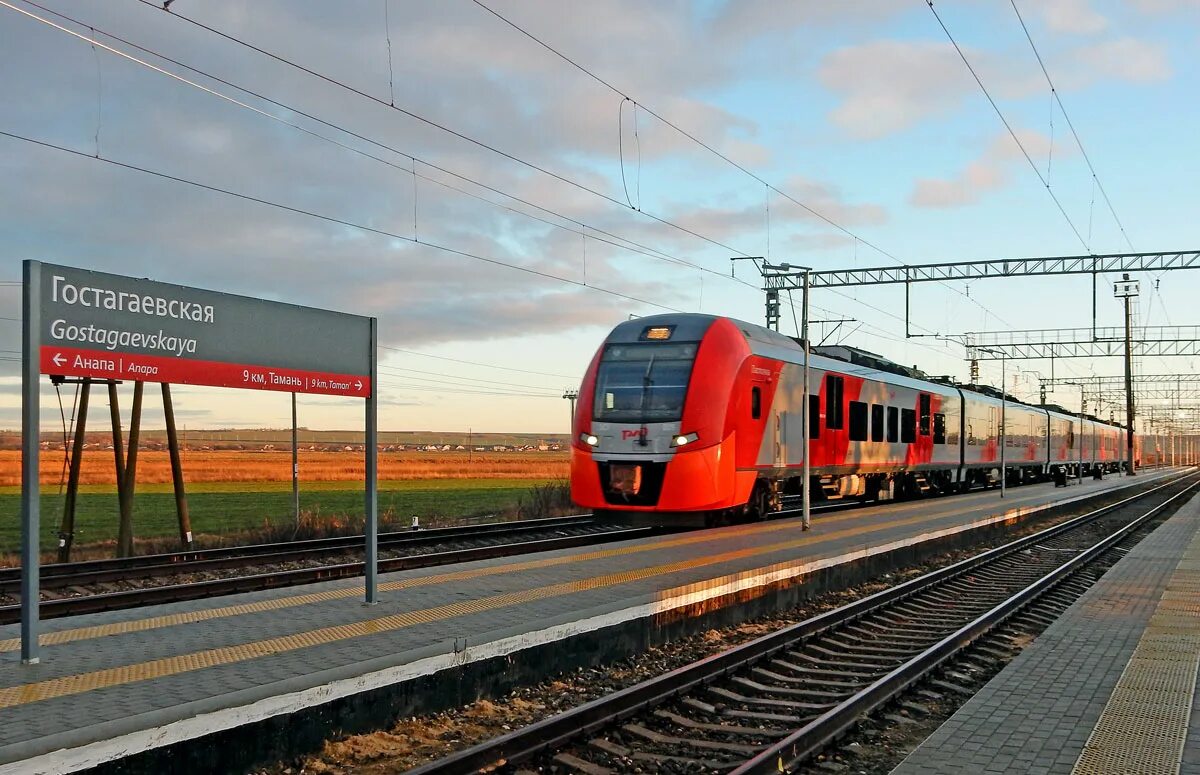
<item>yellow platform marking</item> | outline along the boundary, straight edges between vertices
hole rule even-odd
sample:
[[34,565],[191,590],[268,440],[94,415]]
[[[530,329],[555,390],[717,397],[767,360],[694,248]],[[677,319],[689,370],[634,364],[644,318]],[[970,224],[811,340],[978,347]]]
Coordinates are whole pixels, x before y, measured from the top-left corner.
[[[365,593],[362,585],[221,607],[64,630],[42,634],[39,639],[41,645],[58,645],[81,640],[146,631],[161,628],[280,609],[360,596]],[[424,586],[469,580],[492,576],[610,558],[730,538],[734,536],[801,529],[798,523],[779,523],[775,525],[756,525],[728,530],[719,535],[696,533],[656,542],[558,557],[526,561],[411,578],[379,584],[380,592],[391,592]],[[937,518],[936,513],[898,520],[869,524],[807,539],[806,543],[813,544],[888,528],[907,525]],[[0,640],[0,652],[16,651],[20,646],[20,638]],[[792,541],[760,547],[761,552],[775,551],[782,547],[792,547]],[[858,519],[862,516],[847,515],[823,520],[823,524]]]
[[1115,687],[1073,770],[1078,774],[1127,772],[1174,775],[1180,771],[1200,662],[1200,604],[1195,593],[1200,585],[1200,535],[1199,531],[1192,539],[1167,583],[1166,589],[1142,636]]

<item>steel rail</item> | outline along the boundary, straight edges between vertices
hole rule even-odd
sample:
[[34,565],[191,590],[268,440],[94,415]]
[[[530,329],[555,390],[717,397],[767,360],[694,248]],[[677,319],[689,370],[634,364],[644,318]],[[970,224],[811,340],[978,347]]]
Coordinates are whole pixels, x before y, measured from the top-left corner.
[[[464,772],[484,771],[500,762],[525,762],[541,753],[587,735],[722,678],[784,650],[974,570],[997,559],[1050,539],[1198,474],[1191,472],[1028,536],[1016,540],[777,631],[750,642],[674,670],[483,743],[411,770],[408,775],[457,775]],[[777,756],[771,758],[770,767],[775,768]]]
[[[43,565],[42,570],[43,587],[50,587],[198,572],[270,562],[286,561],[355,550],[363,546],[363,535],[324,538],[217,548]],[[561,517],[486,523],[481,524],[383,533],[379,535],[379,547],[393,549],[485,537],[499,536],[565,527],[584,527],[595,523],[591,514]],[[0,594],[11,594],[19,589],[21,569],[17,568],[0,568]]]
[[[40,617],[44,619],[130,608],[147,605],[176,602],[362,576],[366,565],[362,561],[340,564],[218,579],[193,583],[141,588],[132,590],[43,601],[39,605]],[[584,546],[645,537],[657,531],[654,527],[617,528],[606,532],[479,547],[379,560],[378,567],[379,573],[386,573]],[[0,606],[0,625],[19,621],[20,605]]]

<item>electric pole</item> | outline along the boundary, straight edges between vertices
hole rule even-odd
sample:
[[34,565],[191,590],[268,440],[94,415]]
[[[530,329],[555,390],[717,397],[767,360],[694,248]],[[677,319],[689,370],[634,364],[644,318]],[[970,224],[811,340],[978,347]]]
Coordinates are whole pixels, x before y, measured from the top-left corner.
[[1135,404],[1132,381],[1132,334],[1131,299],[1139,295],[1139,282],[1131,279],[1129,273],[1124,273],[1122,280],[1114,283],[1114,296],[1124,299],[1125,334],[1124,376],[1125,380],[1127,419],[1126,435],[1127,457],[1127,474],[1131,476],[1135,474],[1134,453],[1134,436]]
[[574,421],[576,401],[579,395],[579,391],[569,389],[564,391],[562,398],[569,400],[570,404],[569,434],[573,433],[574,429]]

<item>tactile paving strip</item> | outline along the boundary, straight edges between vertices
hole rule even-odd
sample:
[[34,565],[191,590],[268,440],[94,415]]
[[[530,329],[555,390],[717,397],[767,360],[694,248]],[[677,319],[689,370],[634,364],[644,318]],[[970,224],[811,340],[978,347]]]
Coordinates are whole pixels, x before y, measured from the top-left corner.
[[1117,684],[1073,771],[1081,775],[1105,773],[1137,773],[1141,775],[1175,775],[1179,773],[1200,664],[1200,603],[1196,600],[1200,585],[1200,533],[1192,540],[1167,584],[1167,589]]

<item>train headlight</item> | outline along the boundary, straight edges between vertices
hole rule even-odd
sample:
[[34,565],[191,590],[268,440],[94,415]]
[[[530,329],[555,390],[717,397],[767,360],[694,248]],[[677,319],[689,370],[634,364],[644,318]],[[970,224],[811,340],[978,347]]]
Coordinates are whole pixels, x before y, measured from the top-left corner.
[[676,435],[672,438],[671,447],[681,447],[694,442],[698,440],[698,435],[694,433]]
[[588,446],[594,447],[598,445],[599,441],[597,436],[587,433],[580,433],[579,440]]

